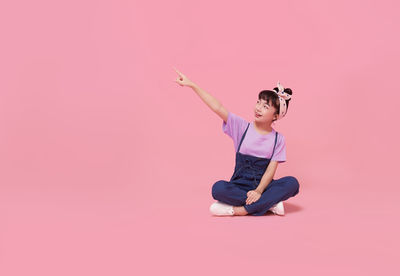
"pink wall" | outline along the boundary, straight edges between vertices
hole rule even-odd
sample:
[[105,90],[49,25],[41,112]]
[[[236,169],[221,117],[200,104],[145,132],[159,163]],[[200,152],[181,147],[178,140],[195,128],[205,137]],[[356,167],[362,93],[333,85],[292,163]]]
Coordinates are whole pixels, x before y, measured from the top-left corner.
[[[400,185],[396,176],[399,153],[399,84],[399,4],[395,1],[183,1],[40,1],[9,1],[0,3],[0,222],[0,275],[223,275],[250,275],[258,273],[323,275],[397,275],[398,219]],[[287,162],[278,167],[276,177],[294,175],[300,182],[300,193],[285,202],[286,214],[283,218],[271,214],[260,217],[212,217],[207,207],[212,203],[211,187],[217,180],[230,178],[234,165],[233,142],[221,131],[222,120],[208,108],[190,88],[181,87],[174,82],[177,77],[174,66],[223,103],[225,107],[249,120],[259,91],[273,88],[278,80],[294,91],[287,116],[274,127],[286,136]]]

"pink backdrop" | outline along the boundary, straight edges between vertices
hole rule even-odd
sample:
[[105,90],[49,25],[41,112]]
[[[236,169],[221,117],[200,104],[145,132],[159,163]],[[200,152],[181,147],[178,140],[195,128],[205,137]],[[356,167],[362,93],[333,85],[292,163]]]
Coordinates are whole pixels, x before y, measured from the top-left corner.
[[[398,275],[397,252],[399,245],[399,181],[396,176],[399,153],[399,83],[399,4],[395,1],[188,1],[39,1],[3,1],[0,5],[0,121],[0,275],[255,275],[259,273],[269,275]],[[221,101],[226,108],[249,120],[253,120],[253,108],[259,91],[273,88],[278,80],[294,91],[287,116],[274,127],[284,134],[287,142],[287,162],[279,166],[275,177],[294,176],[300,181],[300,193],[285,202],[286,216],[212,217],[208,209],[212,202],[211,187],[217,180],[230,178],[234,165],[233,141],[221,131],[222,120],[208,108],[190,88],[180,86],[174,82],[177,76],[174,66],[201,87]]]

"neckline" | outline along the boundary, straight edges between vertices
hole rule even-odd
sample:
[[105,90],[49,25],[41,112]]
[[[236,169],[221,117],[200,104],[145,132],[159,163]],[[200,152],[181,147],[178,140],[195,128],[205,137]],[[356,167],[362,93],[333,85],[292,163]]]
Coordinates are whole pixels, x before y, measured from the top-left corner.
[[256,133],[260,136],[265,137],[270,135],[276,131],[272,128],[272,131],[266,134],[259,133],[257,129],[255,128],[254,123],[252,120],[251,124],[252,128],[254,131]]

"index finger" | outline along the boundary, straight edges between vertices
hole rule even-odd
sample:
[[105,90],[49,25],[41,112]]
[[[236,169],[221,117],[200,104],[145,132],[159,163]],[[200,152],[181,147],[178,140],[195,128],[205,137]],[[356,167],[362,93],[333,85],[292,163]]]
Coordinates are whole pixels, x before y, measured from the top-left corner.
[[183,75],[174,67],[173,67],[176,72],[180,75]]

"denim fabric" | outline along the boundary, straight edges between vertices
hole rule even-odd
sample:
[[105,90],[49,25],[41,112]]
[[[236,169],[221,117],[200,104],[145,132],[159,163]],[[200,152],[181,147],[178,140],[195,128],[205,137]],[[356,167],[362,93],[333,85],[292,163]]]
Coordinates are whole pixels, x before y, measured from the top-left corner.
[[249,214],[258,216],[266,213],[273,205],[296,195],[299,191],[299,182],[294,176],[288,176],[275,180],[273,178],[264,191],[259,199],[251,204],[246,204],[247,194],[248,191],[256,189],[261,179],[267,168],[274,153],[278,134],[276,131],[275,138],[274,148],[270,158],[265,158],[239,153],[240,147],[249,127],[249,123],[242,137],[236,153],[235,165],[235,169],[230,181],[222,180],[217,181],[212,187],[212,195],[214,199],[235,206],[243,206]]

